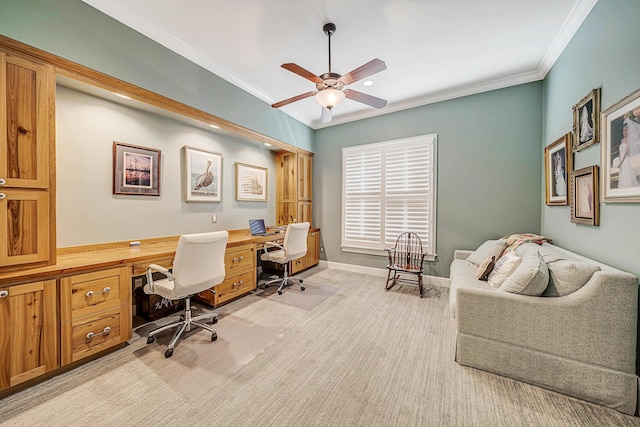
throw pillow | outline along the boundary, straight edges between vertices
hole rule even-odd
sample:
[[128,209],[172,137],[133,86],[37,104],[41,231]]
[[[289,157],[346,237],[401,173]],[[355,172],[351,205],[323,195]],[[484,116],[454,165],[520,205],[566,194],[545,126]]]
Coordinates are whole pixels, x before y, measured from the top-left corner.
[[540,296],[544,292],[548,285],[549,281],[549,274],[548,267],[539,253],[533,253],[523,257],[521,262],[507,279],[500,286],[499,290],[523,295],[536,296]]
[[477,267],[488,257],[495,256],[498,260],[506,246],[506,242],[503,238],[498,240],[488,240],[486,241],[472,253],[466,258],[467,261]]
[[568,295],[576,291],[589,281],[594,273],[600,270],[600,266],[586,262],[567,259],[558,259],[547,263],[549,271],[549,284],[544,292],[541,296],[555,297]]
[[522,258],[516,255],[512,252],[509,252],[501,257],[496,263],[493,270],[490,274],[488,278],[488,284],[495,287],[499,287],[521,262]]
[[483,281],[487,281],[489,275],[493,269],[495,265],[495,256],[492,256],[485,259],[480,265],[477,270],[475,275],[476,279]]

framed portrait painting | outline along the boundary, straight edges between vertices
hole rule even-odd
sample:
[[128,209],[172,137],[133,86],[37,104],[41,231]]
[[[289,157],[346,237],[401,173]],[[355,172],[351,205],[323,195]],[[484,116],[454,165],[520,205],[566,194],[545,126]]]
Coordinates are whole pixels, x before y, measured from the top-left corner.
[[113,194],[124,195],[135,195],[156,196],[160,196],[160,169],[161,151],[156,149],[143,147],[117,142],[113,142]]
[[545,192],[547,205],[568,205],[568,200],[567,196],[568,188],[568,181],[569,173],[572,169],[571,133],[568,133],[563,136],[545,148]]
[[236,200],[241,201],[267,201],[267,183],[268,169],[236,162]]
[[598,166],[594,165],[571,172],[570,192],[571,222],[574,223],[595,226],[599,226],[599,209],[598,186]]
[[206,202],[221,202],[222,180],[222,154],[185,146],[183,149],[184,167],[185,201]]
[[573,106],[573,134],[574,134],[572,151],[576,152],[593,144],[600,142],[600,88],[596,88],[580,100],[577,104]]
[[603,143],[601,147],[601,197],[603,202],[618,203],[640,203],[640,88],[606,110],[602,114]]

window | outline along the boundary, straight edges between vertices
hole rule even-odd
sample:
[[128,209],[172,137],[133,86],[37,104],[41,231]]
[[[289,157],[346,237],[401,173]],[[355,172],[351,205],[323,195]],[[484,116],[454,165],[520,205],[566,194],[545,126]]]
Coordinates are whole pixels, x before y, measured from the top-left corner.
[[424,250],[435,257],[436,167],[436,134],[422,136],[386,142],[343,148],[342,238],[341,243],[343,251],[384,255],[384,249],[393,246],[398,235],[406,231],[416,232],[422,240]]

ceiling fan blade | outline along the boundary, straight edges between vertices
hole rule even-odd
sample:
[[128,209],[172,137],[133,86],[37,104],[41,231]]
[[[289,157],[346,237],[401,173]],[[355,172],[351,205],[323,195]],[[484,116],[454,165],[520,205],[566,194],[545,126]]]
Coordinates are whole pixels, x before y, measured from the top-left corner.
[[332,110],[324,107],[322,107],[321,118],[321,123],[327,123],[331,121],[332,119]]
[[344,90],[346,98],[348,98],[368,105],[376,108],[380,108],[384,107],[387,103],[387,101],[383,99],[372,96],[364,93],[349,89]]
[[315,83],[318,83],[324,81],[320,77],[316,75],[294,63],[284,63],[281,67],[286,69],[298,75]]
[[273,109],[274,108],[279,108],[283,106],[315,95],[317,92],[315,91],[311,91],[306,93],[295,96],[279,102],[272,104]]
[[348,85],[354,82],[362,79],[386,69],[386,65],[384,61],[376,58],[344,75],[339,79],[344,85]]

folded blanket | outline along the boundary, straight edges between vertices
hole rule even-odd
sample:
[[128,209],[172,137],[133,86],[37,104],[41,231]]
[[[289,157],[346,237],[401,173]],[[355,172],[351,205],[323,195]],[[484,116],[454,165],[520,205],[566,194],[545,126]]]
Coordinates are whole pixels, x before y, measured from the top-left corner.
[[552,243],[551,239],[547,237],[529,233],[523,233],[521,234],[514,234],[503,237],[506,241],[507,245],[503,253],[503,254],[514,250],[521,245],[525,243],[535,243],[541,245],[545,242]]

